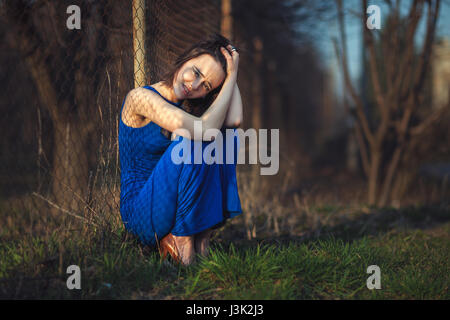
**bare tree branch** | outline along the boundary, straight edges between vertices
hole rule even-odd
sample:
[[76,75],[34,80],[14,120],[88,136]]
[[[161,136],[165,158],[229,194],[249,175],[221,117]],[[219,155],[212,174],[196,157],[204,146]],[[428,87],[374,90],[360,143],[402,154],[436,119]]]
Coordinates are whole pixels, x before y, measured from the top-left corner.
[[415,80],[414,85],[414,91],[419,92],[424,84],[425,78],[425,74],[427,71],[433,47],[433,44],[435,36],[436,26],[438,18],[439,9],[440,5],[440,0],[435,0],[434,3],[435,4],[433,9],[432,3],[428,2],[428,8],[427,25],[425,41],[424,42],[421,56],[420,57]]
[[370,165],[369,159],[368,152],[361,129],[359,123],[355,123],[355,130],[356,136],[360,150],[361,157],[362,161],[363,169],[366,176],[367,177],[369,177]]
[[450,106],[448,103],[447,106],[443,106],[438,109],[432,113],[425,119],[419,124],[413,127],[411,127],[409,131],[412,136],[416,136],[420,135],[431,125],[439,119],[440,119],[443,114],[447,111]]
[[344,17],[342,7],[342,0],[336,0],[337,5],[338,9],[338,17],[339,25],[342,47],[342,57],[339,51],[336,39],[333,39],[333,42],[338,61],[342,62],[341,63],[346,87],[347,87],[354,101],[356,108],[356,112],[366,138],[369,142],[369,144],[373,144],[373,135],[366,117],[364,113],[363,103],[361,99],[356,92],[353,86],[352,86],[347,63],[346,43],[346,34],[344,28]]
[[[375,99],[379,107],[381,114],[382,118],[382,122],[387,121],[389,116],[389,110],[383,93],[381,88],[380,79],[380,75],[379,77],[376,55],[375,51],[373,35],[371,31],[367,28],[363,26],[365,42],[368,48],[370,57],[369,60],[370,68],[370,72],[372,83],[374,89]],[[382,136],[387,129],[388,128],[384,129],[385,125],[383,124],[379,127],[383,129],[376,133]],[[367,6],[367,0],[363,0],[363,11]]]
[[[401,99],[402,95],[395,97],[393,96],[401,92],[400,88],[405,85],[407,86],[410,81],[411,76],[410,74],[412,71],[410,67],[412,63],[414,56],[414,37],[419,21],[421,17],[422,7],[422,2],[418,3],[418,0],[415,0],[411,6],[408,16],[407,20],[408,24],[404,43],[406,46],[403,50],[403,58],[402,58],[394,79],[393,85],[390,86],[387,96],[389,100],[396,100]],[[398,103],[395,103],[391,106],[394,110],[400,107]]]
[[100,227],[98,225],[94,223],[89,221],[89,220],[70,211],[59,206],[50,200],[39,194],[35,192],[32,193],[32,194],[37,197],[45,201],[55,208],[62,212],[67,214],[68,215],[83,221],[84,222],[90,225],[92,225],[96,227]]

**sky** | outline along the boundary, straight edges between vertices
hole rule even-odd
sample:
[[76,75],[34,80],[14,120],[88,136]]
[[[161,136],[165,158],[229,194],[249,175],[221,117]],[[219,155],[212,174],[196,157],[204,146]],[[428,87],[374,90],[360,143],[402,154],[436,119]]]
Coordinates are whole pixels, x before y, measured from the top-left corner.
[[[344,0],[343,2],[346,15],[345,25],[347,36],[347,46],[349,70],[353,81],[357,81],[361,72],[361,46],[362,36],[361,23],[355,15],[350,12],[353,10],[362,12],[360,0]],[[337,63],[334,49],[331,37],[339,37],[337,18],[336,20],[324,22],[321,27],[323,36],[317,38],[316,43],[322,55],[323,63],[327,69],[331,69],[333,74],[338,97],[341,96],[340,92],[343,92],[342,87],[342,77],[340,67]],[[437,35],[450,39],[450,0],[442,0],[441,5],[437,28]],[[372,4],[380,6],[381,24],[381,28],[383,28],[383,23],[389,12],[389,9],[384,1],[378,0],[368,1],[370,6]],[[418,45],[424,39],[425,29],[425,19],[422,19],[418,31],[418,36],[416,40]],[[405,14],[408,10],[412,1],[407,0],[402,0],[401,14]]]

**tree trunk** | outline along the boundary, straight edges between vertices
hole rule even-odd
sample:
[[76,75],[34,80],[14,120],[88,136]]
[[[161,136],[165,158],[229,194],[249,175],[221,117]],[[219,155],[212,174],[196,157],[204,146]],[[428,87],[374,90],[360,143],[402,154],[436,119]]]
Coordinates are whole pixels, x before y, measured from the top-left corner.
[[395,177],[401,159],[402,151],[402,146],[398,146],[395,150],[393,155],[388,165],[388,169],[384,180],[380,198],[378,204],[380,206],[385,206],[389,200],[389,197],[391,193],[392,187],[392,183]]
[[[258,37],[253,38],[254,54],[254,68],[252,74],[253,81],[252,92],[252,111],[251,124],[253,129],[258,130],[262,128],[262,81],[261,77],[262,57],[262,40]],[[247,236],[249,240],[256,237],[256,233],[253,210],[245,214],[245,221],[247,229]],[[255,184],[260,181],[260,168],[259,164],[254,164],[251,171],[252,183]],[[251,145],[249,145],[249,153],[254,152]],[[253,190],[257,190],[257,184]],[[259,151],[257,147],[255,151]]]
[[401,201],[404,197],[405,194],[414,178],[416,177],[416,173],[409,171],[403,170],[396,173],[392,186],[390,203],[392,206],[397,208],[401,206]]
[[221,31],[222,35],[229,39],[231,41],[233,41],[233,36],[232,27],[233,23],[232,16],[232,5],[231,0],[222,0],[221,7]]
[[377,151],[372,151],[371,156],[369,173],[368,182],[368,201],[369,205],[375,205],[376,203],[377,198],[378,178],[381,161],[381,157],[382,155],[380,151],[376,150]]
[[260,37],[254,37],[253,41],[254,55],[253,85],[252,88],[253,104],[252,127],[257,130],[262,128],[262,78],[261,80],[262,57],[263,43]]
[[82,130],[83,126],[76,121],[70,120],[65,120],[54,124],[54,140],[53,163],[52,187],[55,203],[62,208],[79,214],[83,207],[83,202],[86,196],[86,192],[88,185],[88,165],[87,142],[88,144],[87,134],[88,130]]

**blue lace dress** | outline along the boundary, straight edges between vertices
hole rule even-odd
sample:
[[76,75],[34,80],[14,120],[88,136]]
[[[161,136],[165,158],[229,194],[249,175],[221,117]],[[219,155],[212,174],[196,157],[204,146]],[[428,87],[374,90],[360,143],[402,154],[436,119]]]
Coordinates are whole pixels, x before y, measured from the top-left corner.
[[[152,122],[142,127],[136,128],[130,127],[123,123],[120,111],[119,142],[121,181],[120,208],[122,220],[127,230],[137,236],[146,245],[156,245],[156,241],[171,232],[174,236],[183,236],[195,234],[219,224],[226,219],[231,218],[242,213],[236,178],[236,168],[238,145],[237,136],[231,146],[223,138],[223,155],[232,148],[235,156],[233,164],[227,161],[222,164],[206,164],[203,160],[199,165],[194,162],[176,164],[171,157],[172,150],[180,143],[187,143],[190,147],[193,155],[194,141],[180,137],[172,142],[161,133],[161,127]],[[201,141],[202,150],[212,142]],[[157,90],[149,86],[143,87],[159,94]],[[181,104],[176,104],[162,97],[168,102],[179,108]],[[225,129],[221,130],[225,138]]]

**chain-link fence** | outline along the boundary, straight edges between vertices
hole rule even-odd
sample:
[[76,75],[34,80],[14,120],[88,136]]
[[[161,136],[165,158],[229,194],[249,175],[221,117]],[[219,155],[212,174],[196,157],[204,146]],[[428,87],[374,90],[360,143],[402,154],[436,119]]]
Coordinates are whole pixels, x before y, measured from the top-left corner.
[[[0,97],[2,107],[1,128],[1,212],[9,212],[3,225],[14,224],[12,211],[23,217],[24,211],[30,216],[68,216],[95,225],[113,221],[120,222],[119,204],[120,196],[120,172],[118,142],[119,113],[124,97],[135,86],[157,82],[175,58],[191,44],[214,32],[220,32],[221,1],[202,1],[154,0],[154,1],[6,1],[0,2],[1,16],[1,35],[2,93]],[[80,29],[68,29],[68,20],[78,18],[67,8],[74,5],[80,9]]]

